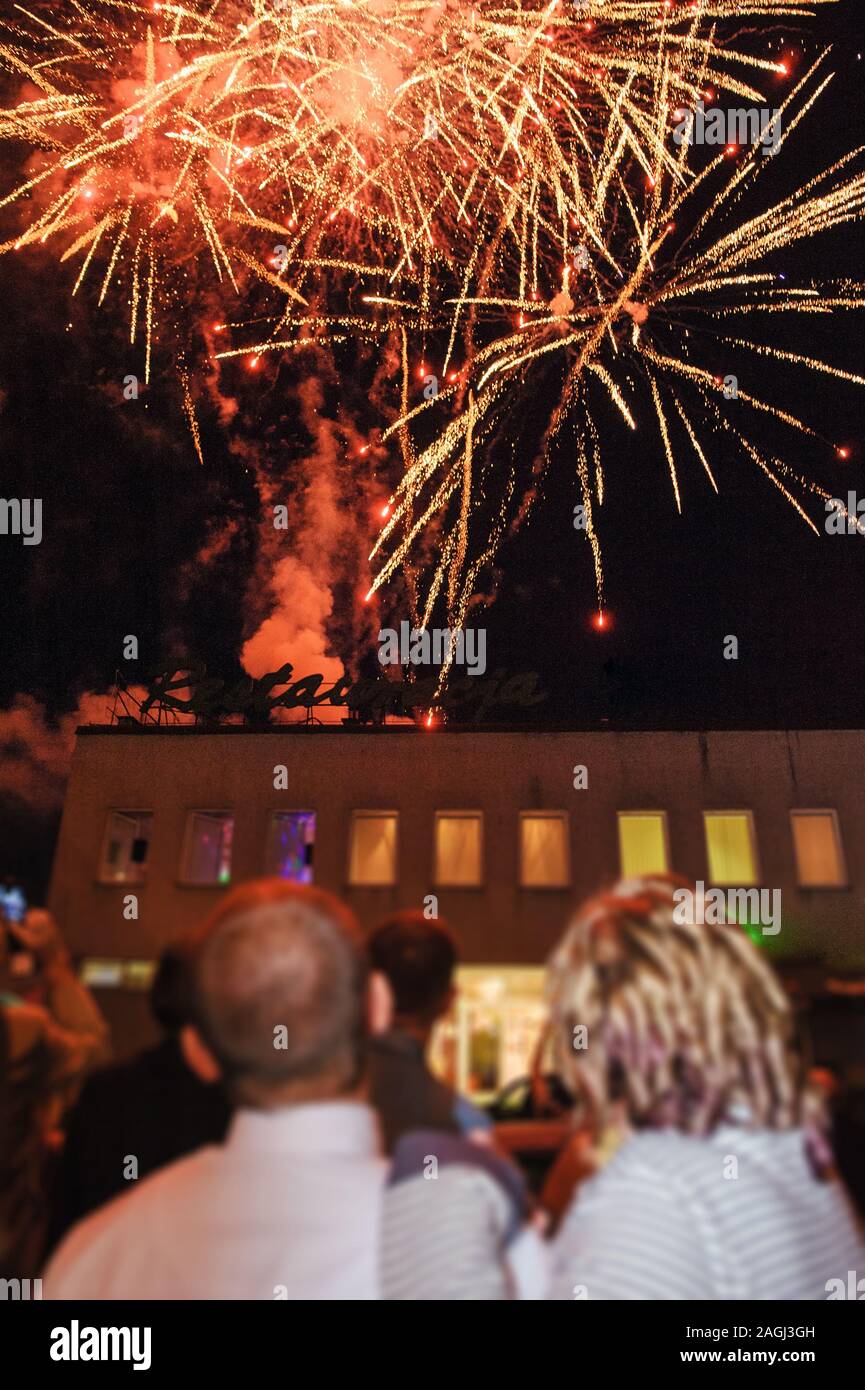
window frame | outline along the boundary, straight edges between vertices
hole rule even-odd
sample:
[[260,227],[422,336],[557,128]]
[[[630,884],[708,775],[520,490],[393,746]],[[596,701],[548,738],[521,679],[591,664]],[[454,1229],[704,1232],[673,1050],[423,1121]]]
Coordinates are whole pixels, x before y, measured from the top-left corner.
[[[486,887],[486,850],[485,819],[483,810],[479,808],[467,807],[451,809],[435,809],[434,816],[432,850],[431,883],[436,888],[445,888],[452,891],[463,891],[476,892]],[[455,883],[441,880],[438,875],[438,824],[444,818],[457,819],[476,819],[480,821],[479,880],[475,883]]]
[[[390,808],[353,808],[350,813],[346,860],[346,886],[353,890],[377,890],[398,887],[400,879],[400,857],[401,841],[400,814],[398,809]],[[354,842],[354,828],[356,820],[364,818],[381,818],[390,817],[396,821],[393,861],[393,876],[391,880],[377,883],[363,882],[354,882],[351,876]]]
[[[805,892],[839,892],[848,891],[851,887],[849,871],[837,809],[829,807],[789,808],[790,829],[797,888]],[[798,816],[831,816],[833,824],[836,845],[842,878],[840,882],[831,884],[808,884],[802,883],[798,852],[793,827],[793,819]]]
[[[150,857],[155,819],[155,812],[151,810],[137,810],[118,807],[107,807],[105,814],[105,821],[98,859],[96,881],[99,886],[120,888],[132,885],[141,889],[149,879]],[[145,871],[138,879],[123,879],[111,878],[106,875],[106,855],[109,839],[111,818],[115,816],[140,817],[149,816],[151,820],[151,834],[148,840],[148,855],[144,865]]]
[[[283,878],[278,872],[268,864],[268,855],[274,822],[281,816],[290,816],[303,815],[312,816],[315,821],[315,834],[312,842],[314,851],[317,844],[318,830],[318,811],[311,807],[271,807],[267,813],[266,831],[262,864],[262,871],[266,876]],[[313,859],[313,873],[310,886],[315,885],[315,853]],[[296,880],[284,879],[285,882],[292,882]]]
[[[660,870],[648,871],[652,874],[669,874],[671,870],[671,851],[668,812],[664,809],[656,808],[637,808],[617,809],[616,817],[619,878],[635,877],[634,873],[626,874],[623,862],[623,850],[620,826],[622,818],[650,817],[661,818],[665,867]],[[647,876],[647,871],[643,871],[639,876]]]
[[[237,821],[235,811],[224,807],[214,808],[195,806],[185,811],[185,823],[177,883],[184,888],[196,888],[225,890],[234,884],[234,860],[235,844],[234,835]],[[232,821],[232,840],[229,878],[225,882],[193,880],[185,876],[192,835],[192,817],[197,816],[230,817]]]
[[[704,808],[702,813],[703,817],[704,841],[706,857],[706,882],[710,887],[727,888],[745,888],[762,886],[762,867],[754,813],[752,809],[735,808],[709,809]],[[748,883],[742,882],[718,883],[711,875],[711,860],[707,820],[709,816],[716,817],[745,817],[749,828],[749,837],[754,870],[754,880]]]
[[[526,891],[553,892],[565,891],[573,887],[573,864],[570,834],[570,813],[565,810],[541,810],[524,809],[519,811],[518,836],[519,889]],[[565,866],[566,877],[564,881],[559,883],[526,883],[524,876],[524,857],[523,826],[524,820],[556,820],[564,824]]]

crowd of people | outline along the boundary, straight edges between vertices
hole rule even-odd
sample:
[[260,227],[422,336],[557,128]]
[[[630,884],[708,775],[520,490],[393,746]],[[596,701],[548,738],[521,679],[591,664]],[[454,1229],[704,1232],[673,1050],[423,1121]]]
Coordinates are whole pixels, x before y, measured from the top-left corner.
[[[673,895],[681,880],[661,876],[621,882],[579,907],[548,964],[546,1035],[539,1046],[554,1056],[559,1106],[567,1096],[569,1135],[539,1191],[507,1154],[488,1113],[433,1074],[428,1058],[432,1032],[454,1003],[458,943],[449,926],[418,911],[402,911],[365,935],[346,905],[322,890],[268,878],[235,888],[199,928],[166,951],[155,974],[150,1001],[161,1039],[131,1059],[108,1065],[108,1027],[74,970],[55,923],[45,911],[29,911],[22,922],[0,921],[0,1279],[42,1278],[44,1297],[76,1299],[349,1299],[353,1300],[824,1299],[849,1270],[865,1270],[862,1224],[835,1163],[825,1092],[796,1053],[789,1000],[765,957],[739,926],[680,922]],[[537,1079],[537,1105],[556,1104]]]

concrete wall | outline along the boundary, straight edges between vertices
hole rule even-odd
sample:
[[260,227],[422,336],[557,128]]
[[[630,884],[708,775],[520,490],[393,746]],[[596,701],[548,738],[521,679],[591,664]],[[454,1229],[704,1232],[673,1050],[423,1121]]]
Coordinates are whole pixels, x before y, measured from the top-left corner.
[[[316,812],[315,880],[347,897],[366,925],[399,906],[420,906],[425,894],[437,892],[440,912],[459,928],[467,962],[541,962],[557,939],[571,903],[615,877],[618,870],[617,810],[667,810],[672,868],[708,882],[702,811],[716,809],[753,811],[763,885],[782,889],[784,926],[778,938],[766,938],[767,949],[782,955],[821,954],[835,967],[865,965],[865,732],[512,732],[464,730],[282,728],[274,731],[125,730],[79,730],[56,855],[50,900],[75,954],[136,958],[154,956],[175,934],[199,921],[225,890],[178,883],[186,812],[192,808],[235,811],[234,882],[262,873],[269,815],[273,810],[310,809]],[[534,808],[569,812],[573,885],[565,891],[519,888],[518,812]],[[789,819],[790,808],[834,808],[838,813],[850,885],[844,890],[798,890]],[[484,812],[485,882],[481,889],[436,889],[432,882],[432,834],[435,811],[462,808]],[[400,811],[399,884],[392,888],[349,888],[346,881],[351,810],[376,808]],[[101,886],[96,877],[108,809],[152,810],[155,816],[146,884]],[[121,899],[132,890],[139,894],[140,919],[123,921]],[[577,762],[588,767],[588,790],[574,791],[572,769]],[[288,766],[290,791],[273,790],[273,767]]]

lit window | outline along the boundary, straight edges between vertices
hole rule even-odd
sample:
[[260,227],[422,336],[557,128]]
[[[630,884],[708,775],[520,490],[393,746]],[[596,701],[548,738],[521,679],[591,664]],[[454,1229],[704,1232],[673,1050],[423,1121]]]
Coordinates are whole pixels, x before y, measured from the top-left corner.
[[152,814],[132,811],[111,811],[108,816],[103,846],[100,874],[100,880],[105,883],[141,883],[146,876],[148,854],[152,828]]
[[271,817],[267,847],[266,872],[297,883],[308,884],[313,882],[313,856],[315,836],[315,812],[275,812]]
[[436,886],[475,887],[482,884],[482,813],[473,812],[437,812],[435,826],[435,864],[434,875]]
[[234,820],[233,814],[229,812],[213,812],[195,811],[188,814],[182,876],[184,883],[202,885],[219,885],[229,883],[231,878],[231,860]]
[[619,812],[618,823],[621,875],[625,878],[669,872],[669,863],[666,812]]
[[846,886],[847,878],[836,813],[832,810],[818,811],[791,811],[792,830],[797,864],[799,886],[804,887],[835,887]]
[[397,841],[398,814],[391,812],[374,812],[358,811],[353,813],[351,835],[349,870],[349,883],[359,886],[386,886],[396,883]]
[[521,885],[525,887],[546,888],[566,887],[570,882],[570,876],[567,814],[562,812],[522,812],[520,820],[521,852]]
[[714,884],[724,886],[757,884],[758,878],[753,820],[750,812],[716,812],[704,814],[704,818],[710,881]]
[[86,986],[97,989],[119,989],[141,991],[149,991],[156,969],[156,961],[101,958],[88,957],[83,960],[79,969],[79,977]]

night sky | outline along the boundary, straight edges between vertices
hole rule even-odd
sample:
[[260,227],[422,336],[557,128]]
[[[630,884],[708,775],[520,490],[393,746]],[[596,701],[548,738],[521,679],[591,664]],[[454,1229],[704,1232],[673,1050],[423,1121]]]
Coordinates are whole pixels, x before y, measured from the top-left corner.
[[[0,448],[4,497],[42,497],[45,535],[37,548],[0,536],[0,601],[3,661],[0,665],[0,869],[23,874],[36,894],[44,887],[64,774],[55,725],[88,693],[110,689],[125,633],[135,633],[145,657],[129,674],[194,657],[227,676],[238,675],[241,646],[264,620],[271,601],[259,548],[260,496],[250,463],[273,483],[275,501],[302,484],[299,465],[310,446],[297,406],[298,383],[278,367],[251,381],[239,371],[222,373],[220,392],[238,402],[236,416],[223,426],[215,395],[200,404],[204,468],[192,449],[174,376],[158,369],[144,411],[122,400],[119,383],[136,365],[110,312],[96,312],[91,294],[69,299],[76,272],[47,253],[0,257]],[[476,619],[487,627],[488,668],[537,672],[548,697],[532,722],[635,727],[862,726],[865,682],[865,536],[815,536],[747,459],[712,454],[721,493],[716,497],[693,454],[679,470],[684,514],[677,515],[667,468],[650,432],[632,434],[611,416],[605,499],[599,519],[611,628],[597,632],[591,552],[571,521],[578,495],[567,467],[552,468],[527,523],[504,544],[484,585],[496,598]],[[827,40],[838,45],[830,63],[839,76],[770,175],[780,195],[865,140],[865,33],[861,1],[852,0],[807,23],[805,39],[786,28],[777,31],[801,63]],[[757,391],[801,414],[819,432],[851,452],[844,463],[824,444],[770,431],[789,463],[845,498],[849,488],[865,493],[863,389],[791,368],[784,374],[753,357],[736,364],[718,341],[717,369],[759,374]],[[863,315],[846,313],[784,329],[784,346],[865,374]],[[331,654],[356,670],[370,659],[370,625],[358,619],[354,551],[348,546],[332,576]],[[798,276],[864,278],[861,223],[801,245],[771,267]],[[339,506],[357,513],[371,505],[347,445],[338,471]],[[358,411],[356,383],[329,381],[323,409]],[[9,188],[22,158],[14,148],[4,151],[0,179]],[[730,633],[739,639],[739,661],[723,660],[723,641]],[[9,714],[22,695],[32,699],[27,720]],[[192,371],[203,362],[204,343],[191,350]],[[822,502],[815,498],[809,512],[822,529]]]

